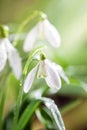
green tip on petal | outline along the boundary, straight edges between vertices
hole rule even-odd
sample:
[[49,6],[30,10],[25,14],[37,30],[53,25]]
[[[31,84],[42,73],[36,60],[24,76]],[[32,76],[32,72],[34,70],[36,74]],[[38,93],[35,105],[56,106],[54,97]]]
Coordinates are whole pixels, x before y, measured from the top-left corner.
[[4,38],[8,37],[9,31],[9,30],[8,26],[2,25],[0,25],[0,38]]

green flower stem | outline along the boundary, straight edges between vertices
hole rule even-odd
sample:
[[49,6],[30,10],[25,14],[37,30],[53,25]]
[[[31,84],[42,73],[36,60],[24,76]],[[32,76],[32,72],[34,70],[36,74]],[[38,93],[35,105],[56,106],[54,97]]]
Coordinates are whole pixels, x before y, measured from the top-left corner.
[[40,47],[33,50],[29,56],[24,68],[23,73],[25,76],[27,73],[27,71],[30,63],[35,55],[40,52],[40,51],[46,47],[47,46],[40,46]]
[[46,17],[46,16],[43,12],[39,11],[35,11],[24,21],[23,22],[19,27],[18,31],[17,32],[18,35],[16,36],[13,43],[15,47],[17,45],[18,41],[20,35],[19,35],[23,30],[28,23],[35,18],[35,17],[40,16],[40,18],[45,19]]
[[15,128],[17,124],[19,115],[20,109],[22,103],[23,91],[23,81],[24,77],[22,75],[21,85],[20,83],[20,88],[17,100],[15,109],[13,122],[12,129],[13,130],[15,130]]

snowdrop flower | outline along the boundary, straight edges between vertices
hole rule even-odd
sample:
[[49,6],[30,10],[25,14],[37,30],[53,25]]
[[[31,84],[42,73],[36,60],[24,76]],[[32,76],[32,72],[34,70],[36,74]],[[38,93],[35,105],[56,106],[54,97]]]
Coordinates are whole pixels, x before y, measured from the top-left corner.
[[0,40],[0,72],[2,72],[6,64],[7,58],[8,60],[10,65],[14,73],[18,80],[19,79],[20,79],[22,71],[22,68],[21,59],[18,52],[13,46],[10,42],[7,37],[7,33],[4,33],[4,32],[6,28],[6,26],[0,26],[1,37]]
[[63,68],[59,65],[53,62],[49,61],[50,63],[50,65],[51,63],[53,67],[54,65],[54,67],[59,74],[62,79],[68,84],[70,83],[69,79],[68,78],[63,70]]
[[35,41],[39,39],[40,40],[45,40],[51,44],[52,46],[56,48],[57,47],[59,47],[61,40],[60,36],[56,28],[45,18],[43,19],[34,27],[33,28],[28,34],[24,42],[24,44],[23,48],[25,52],[32,50],[34,46]]
[[59,67],[55,64],[51,62],[47,59],[42,58],[44,59],[42,60],[30,71],[25,80],[24,84],[24,88],[23,88],[25,93],[27,93],[30,89],[32,85],[36,74],[37,74],[37,77],[42,78],[44,78],[48,86],[53,89],[59,90],[61,87],[61,81],[60,77],[62,77],[67,83],[68,79],[65,74],[63,70],[63,68],[61,71],[60,67]]

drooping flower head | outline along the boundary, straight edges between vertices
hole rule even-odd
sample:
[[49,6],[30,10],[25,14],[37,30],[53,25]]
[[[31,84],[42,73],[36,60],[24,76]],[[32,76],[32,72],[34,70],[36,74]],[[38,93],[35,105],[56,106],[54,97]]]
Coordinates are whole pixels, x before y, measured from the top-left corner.
[[48,86],[53,89],[59,90],[61,87],[61,81],[60,77],[62,77],[68,84],[69,82],[69,81],[64,72],[61,66],[58,65],[52,62],[47,59],[46,59],[42,54],[41,59],[37,65],[30,71],[25,80],[24,85],[24,92],[27,93],[30,89],[32,85],[36,74],[37,74],[37,77],[42,78],[44,78]]
[[60,46],[61,40],[60,35],[56,28],[55,29],[54,25],[51,24],[46,17],[45,17],[41,19],[36,26],[33,27],[33,29],[31,29],[26,38],[24,42],[24,44],[23,48],[25,52],[32,50],[35,44],[36,40],[45,40],[54,47],[56,48]]
[[0,28],[0,72],[2,72],[6,64],[7,58],[8,60],[10,65],[14,73],[18,80],[19,79],[20,79],[22,71],[22,68],[21,59],[17,50],[13,46],[10,42],[8,38],[8,27],[3,25],[1,25]]

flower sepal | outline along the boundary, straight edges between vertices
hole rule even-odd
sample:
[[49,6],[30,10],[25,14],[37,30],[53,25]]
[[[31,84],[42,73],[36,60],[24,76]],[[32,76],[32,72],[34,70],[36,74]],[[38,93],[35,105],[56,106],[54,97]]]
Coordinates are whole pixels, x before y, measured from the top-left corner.
[[9,31],[9,30],[8,26],[2,25],[0,25],[0,38],[4,38],[8,37]]

